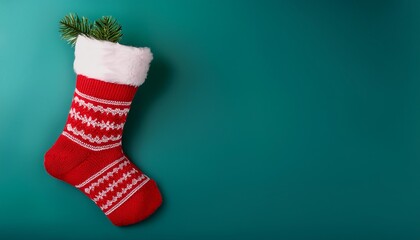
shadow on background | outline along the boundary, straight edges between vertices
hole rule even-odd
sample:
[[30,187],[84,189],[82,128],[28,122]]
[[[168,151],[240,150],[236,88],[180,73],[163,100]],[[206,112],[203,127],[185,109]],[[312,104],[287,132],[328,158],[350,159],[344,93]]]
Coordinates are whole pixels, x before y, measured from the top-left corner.
[[145,82],[140,86],[132,103],[129,115],[127,120],[127,124],[124,129],[124,142],[131,142],[136,135],[142,133],[138,130],[141,129],[143,118],[144,120],[147,115],[150,108],[153,107],[153,103],[160,97],[169,84],[170,69],[167,63],[159,56],[154,55],[154,59],[151,63],[147,78]]
[[[132,103],[129,115],[127,120],[127,124],[124,129],[124,142],[126,143],[134,141],[134,139],[138,134],[142,134],[141,130],[143,119],[145,119],[151,107],[153,107],[154,103],[163,93],[167,88],[169,84],[170,69],[169,66],[161,56],[154,54],[154,58],[151,64],[146,81],[140,86]],[[126,155],[137,165],[141,168],[141,159],[134,159],[130,158],[131,153],[141,148],[141,143],[133,149],[124,149]],[[150,219],[158,219],[155,217],[161,213],[166,199],[163,197],[163,202],[161,206],[157,211],[144,221],[151,222]],[[142,224],[135,224],[136,225],[126,226],[132,228],[139,226],[140,228]],[[163,196],[163,191],[162,186],[158,185]],[[140,141],[136,140],[136,144]]]

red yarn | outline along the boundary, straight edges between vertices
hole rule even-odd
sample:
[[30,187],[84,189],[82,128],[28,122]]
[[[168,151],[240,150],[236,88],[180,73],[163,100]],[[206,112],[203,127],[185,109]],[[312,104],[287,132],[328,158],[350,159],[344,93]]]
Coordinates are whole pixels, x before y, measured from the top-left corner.
[[122,150],[121,143],[123,128],[133,98],[137,90],[137,87],[106,82],[78,75],[75,91],[68,118],[64,130],[55,143],[46,153],[44,164],[46,169],[49,174],[76,187],[94,201],[115,225],[120,226],[133,224],[145,219],[154,212],[162,204],[162,198],[155,181],[149,178],[126,157]]

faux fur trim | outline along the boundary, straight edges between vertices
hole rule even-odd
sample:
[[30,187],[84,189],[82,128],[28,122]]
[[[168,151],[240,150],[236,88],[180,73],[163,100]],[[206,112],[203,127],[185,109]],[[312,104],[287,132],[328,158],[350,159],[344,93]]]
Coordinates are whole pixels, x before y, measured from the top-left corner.
[[79,35],[76,42],[74,68],[76,74],[80,74],[88,77],[93,78],[107,82],[135,86],[139,86],[145,81],[151,60],[154,58],[149,48],[146,47],[142,48],[132,47],[106,41],[98,40]]

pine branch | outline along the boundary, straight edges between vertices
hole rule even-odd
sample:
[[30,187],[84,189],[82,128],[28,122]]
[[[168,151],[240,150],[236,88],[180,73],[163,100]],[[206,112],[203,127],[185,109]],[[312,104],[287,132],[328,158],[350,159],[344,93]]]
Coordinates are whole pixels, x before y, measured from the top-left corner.
[[90,36],[93,25],[93,24],[90,23],[88,19],[84,17],[80,18],[79,18],[77,14],[69,13],[71,14],[66,15],[60,22],[60,28],[59,30],[61,34],[62,39],[66,40],[67,42],[73,46],[74,46],[75,43],[78,35],[81,34],[86,36]]
[[79,18],[77,14],[70,13],[63,18],[60,22],[60,26],[59,30],[63,39],[73,46],[75,45],[78,35],[82,35],[100,40],[104,40],[112,42],[117,42],[121,39],[122,35],[122,28],[112,16],[104,16],[97,20],[92,23],[85,17]]
[[104,40],[114,42],[118,42],[121,38],[123,34],[122,33],[122,29],[121,25],[117,23],[116,19],[115,19],[111,16],[104,16],[97,20],[93,23],[93,27],[91,32],[91,36],[95,38],[100,40]]

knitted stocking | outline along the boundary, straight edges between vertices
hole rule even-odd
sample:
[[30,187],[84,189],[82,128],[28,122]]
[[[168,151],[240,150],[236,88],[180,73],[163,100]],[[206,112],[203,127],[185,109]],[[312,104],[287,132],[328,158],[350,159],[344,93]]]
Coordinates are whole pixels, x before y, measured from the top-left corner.
[[74,68],[77,75],[76,87],[68,118],[62,133],[52,147],[45,155],[44,165],[49,174],[76,187],[97,204],[113,224],[120,226],[136,223],[148,217],[161,205],[162,198],[155,182],[147,176],[124,155],[121,143],[123,128],[133,98],[138,88],[145,80],[152,56],[149,48],[136,48],[109,42],[96,40],[83,36],[79,36],[76,43]]

